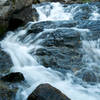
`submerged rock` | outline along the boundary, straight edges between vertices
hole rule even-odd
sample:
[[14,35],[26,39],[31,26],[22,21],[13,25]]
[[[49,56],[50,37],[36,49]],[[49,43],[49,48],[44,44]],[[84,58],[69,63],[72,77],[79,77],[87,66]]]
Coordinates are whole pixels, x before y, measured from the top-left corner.
[[92,70],[83,69],[76,73],[76,77],[77,75],[78,77],[83,79],[82,80],[89,83],[93,82],[97,82],[97,78],[95,72],[91,71]]
[[40,84],[29,96],[27,100],[71,100],[66,96],[60,91],[49,84]]
[[85,71],[83,75],[82,80],[88,82],[97,82],[97,79],[95,73],[91,71]]
[[1,80],[7,82],[13,82],[11,83],[16,82],[20,82],[25,80],[23,74],[19,72],[15,72],[17,73],[11,73],[5,76],[1,77]]

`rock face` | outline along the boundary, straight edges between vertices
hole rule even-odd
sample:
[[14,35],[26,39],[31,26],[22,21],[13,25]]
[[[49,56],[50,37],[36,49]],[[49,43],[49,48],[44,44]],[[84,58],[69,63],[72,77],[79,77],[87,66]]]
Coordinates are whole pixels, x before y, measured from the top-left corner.
[[32,4],[33,0],[0,0],[0,34],[3,35],[1,34],[8,30],[13,30],[22,25],[27,23],[27,22],[36,20],[38,19],[38,15],[36,9],[34,9],[36,8],[32,9]]
[[1,77],[1,80],[7,82],[13,82],[11,83],[16,82],[20,82],[25,80],[23,74],[19,72],[15,72],[17,73],[11,73],[5,76]]
[[48,84],[42,84],[38,86],[32,93],[33,94],[30,94],[27,100],[71,100],[66,96],[62,93],[62,92]]

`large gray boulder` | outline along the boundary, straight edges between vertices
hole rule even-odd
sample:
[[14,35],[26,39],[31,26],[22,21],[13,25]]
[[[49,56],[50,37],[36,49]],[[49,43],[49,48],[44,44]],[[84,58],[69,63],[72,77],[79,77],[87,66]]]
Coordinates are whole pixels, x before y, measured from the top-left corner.
[[60,91],[49,84],[42,84],[38,86],[29,96],[27,100],[71,100],[66,96]]

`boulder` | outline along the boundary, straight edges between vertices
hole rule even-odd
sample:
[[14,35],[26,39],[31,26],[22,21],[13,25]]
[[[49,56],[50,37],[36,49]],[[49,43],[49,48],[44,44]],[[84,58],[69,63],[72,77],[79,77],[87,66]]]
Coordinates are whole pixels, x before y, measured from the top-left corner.
[[29,96],[27,100],[71,100],[66,96],[60,91],[49,84],[40,84]]
[[94,72],[92,71],[88,71],[88,70],[84,72],[83,75],[82,80],[88,82],[97,82],[97,78]]
[[1,33],[3,33],[9,30],[13,30],[17,28],[22,25],[26,24],[27,22],[36,20],[38,19],[38,15],[36,9],[34,8],[32,8],[32,4],[33,0],[0,0],[0,36],[4,35]]
[[77,76],[83,80],[84,81],[89,83],[93,82],[97,82],[97,77],[95,73],[96,72],[94,72],[91,70],[86,69],[82,69],[76,73],[76,77]]
[[8,26],[8,30],[14,30],[20,26],[24,25],[30,21],[37,21],[39,16],[36,9],[34,8],[31,7],[33,6],[30,6],[23,8],[19,10],[15,10],[12,15],[9,19]]
[[2,77],[1,78],[2,81],[8,82],[12,82],[12,83],[16,82],[20,82],[25,80],[23,74],[19,72],[14,72],[16,73],[11,73]]

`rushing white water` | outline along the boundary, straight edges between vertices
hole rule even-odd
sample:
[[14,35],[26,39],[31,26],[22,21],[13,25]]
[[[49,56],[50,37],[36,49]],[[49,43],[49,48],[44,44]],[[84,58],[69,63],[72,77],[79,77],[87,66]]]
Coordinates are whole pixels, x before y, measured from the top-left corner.
[[52,4],[42,5],[44,6],[39,6],[33,5],[34,8],[35,6],[37,10],[40,16],[39,15],[39,19],[40,21],[53,20],[72,20],[73,18],[72,14],[67,12],[65,14],[64,7],[59,3],[50,3]]
[[[77,84],[73,84],[73,80],[74,76],[70,74],[67,74],[64,76],[59,72],[55,71],[54,70],[50,68],[46,68],[38,63],[35,58],[35,55],[33,59],[33,57],[30,53],[30,51],[37,48],[41,48],[42,47],[38,44],[43,40],[38,40],[31,44],[31,41],[36,40],[42,33],[37,34],[32,40],[30,36],[26,38],[26,39],[23,44],[18,37],[22,36],[27,33],[27,28],[24,30],[16,31],[16,33],[9,32],[11,33],[5,38],[2,42],[1,40],[1,45],[4,50],[5,51],[11,56],[14,66],[12,67],[11,72],[22,72],[27,82],[28,85],[29,83],[29,87],[25,87],[23,86],[20,88],[18,94],[17,92],[16,100],[26,100],[28,96],[39,84],[44,83],[49,83],[60,90],[70,98],[72,99],[70,100],[99,100],[100,98],[100,86],[99,84],[92,86],[87,84],[87,88],[86,88],[81,85]],[[59,3],[52,3],[49,5],[42,6],[36,7],[40,17],[39,21],[56,20],[72,20],[73,18],[72,10],[71,13],[66,13],[64,10],[63,6]],[[92,50],[94,54],[94,59],[98,62],[95,62],[99,64],[99,59],[98,61],[97,54],[99,57],[100,53],[99,46],[95,46],[97,42],[95,44],[95,41],[91,43],[87,41],[83,41],[83,48],[87,51],[92,49]],[[89,31],[88,29],[84,29],[84,30],[76,28],[72,28],[79,31],[82,33]],[[74,10],[78,7],[76,7],[72,9]],[[87,54],[91,54],[88,51]],[[62,77],[64,77],[65,78],[63,80]],[[35,23],[32,23],[29,25],[33,24]],[[91,46],[90,44],[92,44],[92,48]],[[88,56],[91,57],[90,55]],[[88,45],[85,45],[86,44]]]
[[98,11],[98,8],[95,6],[93,6],[93,10],[90,18],[88,19],[93,20],[100,20],[100,15]]

